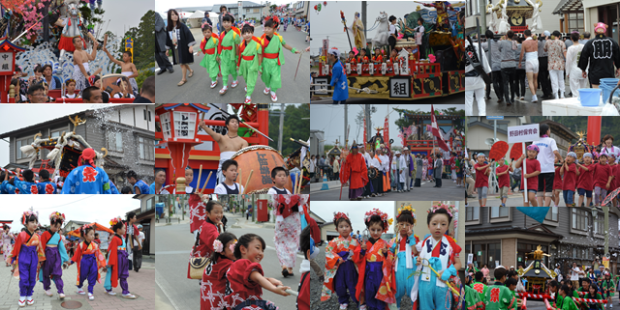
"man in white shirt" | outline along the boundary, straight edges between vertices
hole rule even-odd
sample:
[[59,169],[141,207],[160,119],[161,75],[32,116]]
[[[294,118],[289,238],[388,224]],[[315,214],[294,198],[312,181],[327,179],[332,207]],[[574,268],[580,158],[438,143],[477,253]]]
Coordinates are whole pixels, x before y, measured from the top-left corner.
[[573,284],[573,287],[578,287],[579,285],[579,279],[580,275],[585,275],[585,273],[578,267],[576,263],[573,263],[573,267],[571,268],[570,275],[570,280]]
[[[381,145],[381,153],[380,157],[381,165],[381,171],[384,172],[387,177],[387,178],[382,179],[384,180],[383,188],[384,192],[390,189],[389,179],[390,161],[389,156],[385,154],[386,150],[384,145]],[[389,184],[385,184],[386,181]]]
[[411,189],[411,170],[413,170],[411,166],[413,163],[410,153],[409,149],[406,147],[404,148],[403,149],[403,154],[401,157],[402,162],[401,163],[402,174],[402,178],[405,184],[404,188],[403,186],[403,191],[405,191],[409,192]]
[[133,245],[132,245],[134,252],[134,261],[133,259],[134,268],[135,272],[138,272],[141,267],[142,259],[142,247],[143,241],[145,238],[145,236],[143,232],[143,226],[139,224],[137,227],[139,231],[139,235],[134,238],[132,238],[133,240]]
[[382,155],[382,151],[379,147],[379,149],[377,149],[375,155],[372,160],[371,165],[373,167],[377,168],[379,175],[376,179],[376,183],[373,183],[374,193],[379,197],[383,196],[383,173],[382,160],[383,162]]
[[537,198],[539,206],[543,206],[543,195],[544,197],[544,206],[549,207],[550,205],[553,192],[553,186],[555,170],[555,158],[557,158],[561,164],[564,161],[559,153],[556,141],[550,137],[550,127],[546,124],[540,124],[540,140],[534,142],[533,144],[539,147],[540,151],[538,154],[537,159],[540,163],[541,173],[539,174]]

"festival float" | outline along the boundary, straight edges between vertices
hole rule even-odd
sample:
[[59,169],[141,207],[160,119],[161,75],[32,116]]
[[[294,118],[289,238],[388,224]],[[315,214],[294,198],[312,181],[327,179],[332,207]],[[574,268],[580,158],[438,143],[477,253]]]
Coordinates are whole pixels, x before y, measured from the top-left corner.
[[[386,53],[389,48],[387,41],[388,35],[388,14],[381,11],[370,31],[376,28],[378,32],[372,40],[372,44],[366,46],[367,51],[381,48],[383,55],[358,61],[346,59],[343,63],[347,76],[349,88],[349,97],[358,98],[397,100],[412,100],[446,96],[465,91],[463,26],[458,16],[461,3],[435,1],[431,3],[419,3],[435,9],[431,10],[418,6],[416,10],[399,18],[396,26],[399,33],[395,48],[399,56],[391,57]],[[327,88],[331,80],[331,67],[326,58],[329,47],[329,39],[323,39],[322,54],[319,58],[318,75],[314,80],[316,96],[324,95],[333,90]],[[417,41],[414,29],[417,25],[418,18],[423,18],[426,31]],[[347,32],[347,28],[344,14],[341,10],[340,16]],[[352,48],[355,52],[358,48]]]
[[[543,294],[547,291],[546,285],[548,279],[554,279],[557,275],[554,271],[546,267],[542,261],[544,256],[550,257],[551,255],[543,253],[539,244],[536,250],[527,254],[529,256],[534,260],[525,268],[520,267],[518,271],[520,278],[525,280],[525,288],[527,292],[534,294]],[[538,300],[543,298],[534,298]]]
[[[193,187],[200,193],[211,194],[216,186],[216,178],[220,157],[219,147],[212,137],[198,127],[201,119],[217,133],[226,134],[225,120],[231,115],[227,112],[227,104],[209,104],[186,103],[182,104],[164,104],[156,107],[156,124],[155,139],[159,141],[155,148],[155,169],[163,169],[166,173],[165,188],[172,193],[172,187],[176,188],[176,193],[184,193],[186,185]],[[285,188],[294,193],[299,193],[309,182],[309,160],[306,156],[308,143],[290,138],[301,147],[285,158],[276,150],[268,146],[269,139],[269,104],[230,104],[241,121],[237,135],[247,141],[249,146],[238,151],[230,158],[237,161],[239,174],[237,181],[245,187],[245,194],[264,194],[274,185],[271,179],[271,170],[279,165],[288,169],[299,168],[302,161],[303,178],[299,179],[293,172]],[[188,167],[194,171],[194,180],[189,184],[185,184],[184,170]]]
[[[21,90],[10,84],[12,77],[16,74],[15,70],[18,66],[26,76],[34,76],[34,67],[48,65],[52,66],[52,75],[63,83],[61,89],[50,89],[47,95],[55,99],[55,103],[83,103],[82,99],[62,98],[66,91],[64,82],[73,78],[74,66],[72,37],[80,37],[84,43],[84,50],[90,54],[95,40],[100,44],[97,49],[101,51],[104,46],[109,50],[113,57],[119,59],[123,53],[117,51],[124,41],[133,42],[131,38],[118,37],[110,40],[99,40],[105,31],[102,23],[97,24],[96,20],[104,18],[96,14],[101,13],[102,0],[91,0],[83,2],[76,0],[57,0],[37,1],[28,0],[13,2],[3,2],[0,6],[0,103],[15,103]],[[89,63],[90,74],[96,73],[101,76],[101,89],[109,93],[109,103],[132,103],[135,99],[123,98],[113,98],[114,94],[123,93],[123,84],[118,81],[126,75],[114,73],[121,67],[111,61],[105,53],[101,52]],[[131,46],[126,46],[126,50],[132,50]]]
[[[420,154],[430,156],[433,152],[433,148],[438,153],[444,153],[437,145],[431,131],[431,117],[430,113],[420,113],[402,109],[395,108],[394,110],[398,112],[400,117],[396,122],[400,132],[398,136],[401,140],[402,145],[410,150],[412,155]],[[437,121],[440,133],[452,152],[462,154],[464,150],[464,119],[462,115],[454,114],[450,114],[443,112],[435,111],[435,117]],[[444,155],[444,160],[449,159]]]

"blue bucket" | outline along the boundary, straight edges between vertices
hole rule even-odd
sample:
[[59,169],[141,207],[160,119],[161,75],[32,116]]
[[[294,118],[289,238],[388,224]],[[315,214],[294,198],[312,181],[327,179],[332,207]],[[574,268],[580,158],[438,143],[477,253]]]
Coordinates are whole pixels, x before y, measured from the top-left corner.
[[613,84],[615,87],[620,79],[614,78],[603,78],[601,79],[600,80],[600,84],[611,85]]
[[582,106],[594,107],[599,106],[601,93],[602,89],[593,89],[587,88],[585,89],[579,89],[579,100]]
[[[607,103],[609,100],[610,95],[612,90],[616,87],[616,85],[612,86],[609,86],[601,84],[600,87],[600,89],[602,89],[603,98],[603,102]],[[620,89],[618,89],[614,92],[614,96],[616,96],[620,97]]]

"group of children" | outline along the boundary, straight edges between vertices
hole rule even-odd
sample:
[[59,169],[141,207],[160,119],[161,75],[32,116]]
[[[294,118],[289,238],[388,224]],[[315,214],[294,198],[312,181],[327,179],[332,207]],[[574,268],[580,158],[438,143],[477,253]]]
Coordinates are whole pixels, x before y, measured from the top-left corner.
[[88,300],[94,300],[94,286],[100,281],[101,273],[106,272],[104,287],[108,295],[117,295],[113,290],[120,281],[123,298],[133,299],[137,297],[129,292],[127,280],[129,263],[124,236],[126,232],[126,224],[119,218],[115,218],[110,221],[110,225],[115,234],[110,243],[105,257],[95,240],[95,226],[90,223],[79,228],[82,241],[77,245],[73,257],[69,258],[59,231],[65,220],[65,215],[59,212],[53,212],[50,216],[50,225],[48,230],[39,235],[34,232],[39,225],[38,212],[27,211],[22,214],[22,224],[26,228],[15,237],[15,244],[11,251],[6,257],[6,263],[13,266],[12,275],[19,278],[20,298],[18,303],[19,307],[34,304],[33,294],[37,279],[42,283],[46,295],[53,296],[50,283],[54,282],[61,301],[65,298],[62,276],[63,270],[76,263],[78,270],[76,285],[78,289],[77,294],[83,295],[87,294],[83,289],[84,282],[88,280]]
[[[222,173],[224,176],[224,181],[216,186],[214,190],[214,194],[225,195],[235,195],[244,193],[244,186],[237,182],[238,172],[238,164],[236,160],[228,159],[222,165]],[[292,194],[289,190],[285,188],[289,179],[289,172],[283,167],[274,167],[271,172],[271,176],[274,186],[268,190],[267,194]]]
[[204,37],[199,47],[205,56],[200,65],[206,68],[207,73],[211,79],[210,88],[215,88],[218,83],[218,76],[222,77],[223,86],[219,93],[223,96],[228,90],[229,75],[233,78],[231,87],[235,89],[238,85],[237,78],[238,74],[242,75],[246,83],[244,90],[246,94],[245,104],[251,103],[251,99],[259,74],[266,87],[262,92],[266,95],[270,95],[272,102],[277,102],[276,91],[282,87],[281,74],[281,67],[285,62],[283,49],[287,49],[296,54],[301,52],[287,44],[283,37],[275,31],[279,25],[278,19],[269,19],[264,24],[264,34],[259,38],[254,35],[254,25],[246,22],[240,29],[234,26],[234,16],[227,14],[222,17],[222,25],[224,29],[219,36],[214,33],[212,25],[205,23],[202,27]]
[[[600,206],[607,194],[620,187],[620,182],[616,182],[620,174],[615,154],[598,154],[598,159],[591,153],[583,153],[582,158],[583,162],[579,163],[576,152],[569,152],[561,164],[556,157],[553,187],[553,198],[554,206],[559,206],[561,193],[567,207],[582,206],[592,206],[592,200],[594,195],[594,206]],[[497,177],[500,196],[502,201],[501,206],[505,206],[510,186],[510,179],[509,172],[525,165],[526,173],[521,175],[521,188],[523,192],[524,206],[537,206],[536,195],[539,188],[539,180],[538,176],[541,172],[541,165],[537,157],[540,150],[537,145],[527,145],[527,155],[523,154],[518,160],[507,165],[504,160],[500,160],[495,171]],[[488,178],[495,161],[486,162],[485,154],[480,153],[477,157],[477,162],[474,166],[476,173],[475,187],[478,191],[480,206],[486,206],[486,197],[489,185]],[[524,191],[524,180],[527,180],[527,189]],[[578,202],[575,202],[575,194],[579,195]],[[618,200],[614,199],[613,204],[618,206]],[[525,195],[528,195],[528,202],[525,202]],[[584,205],[584,197],[586,201]]]
[[402,296],[410,298],[414,309],[424,309],[449,310],[458,303],[459,297],[453,296],[453,289],[459,290],[460,284],[457,273],[461,266],[459,255],[461,249],[452,237],[445,235],[452,220],[452,212],[444,206],[434,206],[428,211],[427,224],[431,234],[424,237],[422,241],[412,232],[416,222],[415,211],[409,205],[398,209],[397,222],[397,235],[388,242],[380,237],[388,231],[392,223],[387,214],[377,209],[365,213],[364,221],[370,236],[361,238],[352,234],[352,224],[347,215],[341,212],[335,213],[333,221],[339,234],[337,238],[331,240],[326,248],[325,279],[322,291],[321,301],[328,301],[333,294],[337,295],[341,310],[348,309],[350,301],[358,305],[359,309],[384,310],[391,304],[396,304],[400,310]]
[[[204,270],[201,282],[201,310],[222,309],[240,309],[273,310],[279,309],[275,304],[262,298],[263,288],[281,296],[288,296],[290,288],[283,285],[281,281],[265,276],[261,263],[266,245],[262,237],[249,233],[237,238],[234,234],[222,231],[223,206],[217,201],[211,200],[206,205],[206,219],[201,225],[193,252],[199,256],[209,258],[208,264]],[[305,258],[302,268],[304,270],[300,286],[309,292],[309,258],[319,251],[311,245],[310,234],[310,225],[301,232],[300,246]],[[309,310],[309,296],[299,293],[301,297],[297,299],[301,310]]]

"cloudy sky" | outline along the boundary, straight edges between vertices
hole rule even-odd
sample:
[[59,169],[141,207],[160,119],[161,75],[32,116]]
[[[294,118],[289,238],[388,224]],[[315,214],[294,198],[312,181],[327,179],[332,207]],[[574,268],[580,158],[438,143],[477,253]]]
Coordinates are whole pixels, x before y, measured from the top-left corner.
[[[212,6],[214,4],[228,4],[237,3],[237,1],[229,0],[215,1],[193,0],[156,0],[155,5],[156,11],[163,15],[163,11],[164,12],[171,8],[194,7],[208,6]],[[283,0],[271,0],[270,3],[272,4],[281,5],[289,3],[292,4],[297,1]],[[257,3],[265,3],[265,1],[251,1]]]
[[[319,105],[313,104],[311,107],[311,113],[310,130],[324,130],[325,144],[332,144],[337,138],[339,142],[344,142],[344,134],[345,130],[344,125],[344,106],[326,105]],[[383,127],[386,115],[390,112],[389,117],[390,126],[389,131],[389,138],[394,140],[393,146],[402,146],[402,141],[398,136],[399,132],[395,122],[399,117],[398,113],[392,109],[395,108],[414,110],[418,109],[421,111],[430,112],[431,105],[419,104],[412,105],[394,104],[386,105],[371,105],[376,108],[377,112],[372,114],[372,128],[379,127]],[[359,112],[363,110],[363,104],[348,104],[348,124],[350,125],[349,142],[352,143],[354,139],[357,142],[362,141],[363,132],[363,124],[360,129],[355,122],[356,117]],[[456,107],[462,110],[462,105],[434,105],[435,109],[446,109],[452,107]],[[372,136],[376,131],[373,129]]]
[[22,228],[21,221],[22,214],[31,207],[39,213],[39,222],[43,225],[49,225],[49,216],[52,212],[58,211],[65,214],[67,221],[71,220],[89,222],[97,222],[103,225],[108,225],[110,219],[119,216],[125,219],[125,213],[135,209],[140,208],[140,200],[132,198],[132,195],[3,195],[0,199],[0,220],[13,220],[11,227],[11,232],[17,232]]
[[107,30],[111,31],[120,37],[125,33],[124,31],[132,27],[138,28],[142,17],[148,10],[154,10],[154,0],[133,0],[129,1],[107,0],[103,0],[102,4],[102,8],[105,12],[103,18],[104,22],[101,33],[102,35]]

